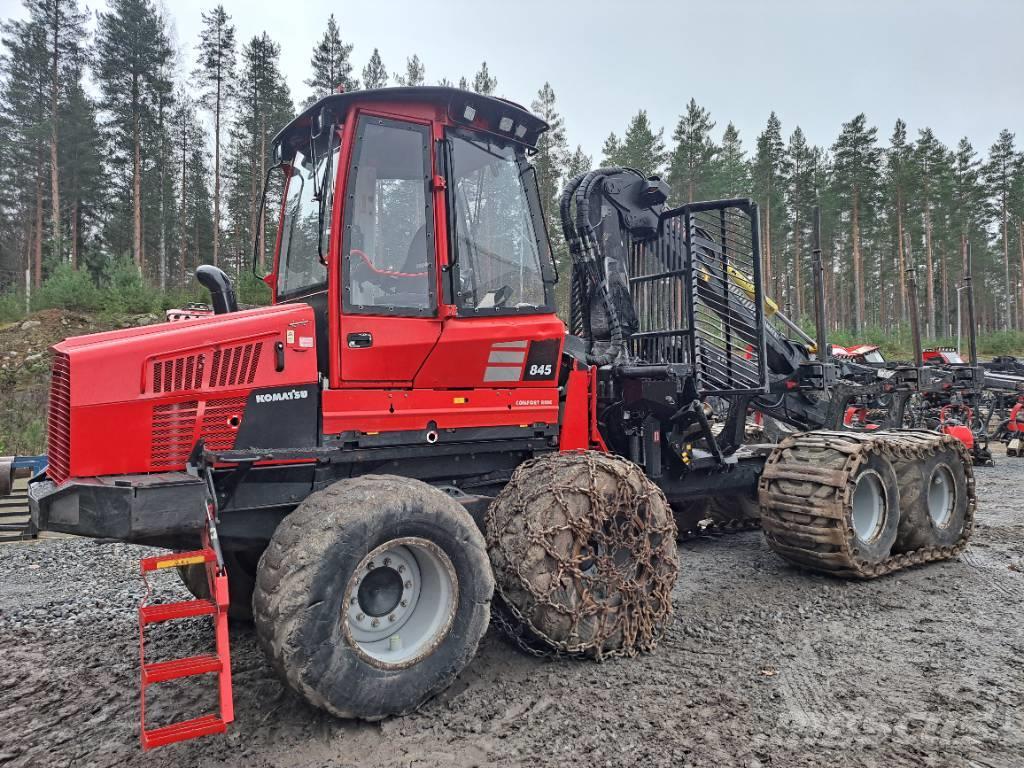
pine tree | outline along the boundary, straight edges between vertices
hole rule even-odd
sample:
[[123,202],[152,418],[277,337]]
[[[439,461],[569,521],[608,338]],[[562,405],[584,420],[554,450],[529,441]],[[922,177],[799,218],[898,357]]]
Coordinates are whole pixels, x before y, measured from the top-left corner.
[[459,81],[458,88],[461,90],[469,90],[469,83],[465,77],[461,77]]
[[621,143],[613,132],[603,146],[604,159],[603,165],[630,167],[635,169],[647,176],[659,174],[667,158],[663,138],[663,129],[659,129],[656,133],[652,130],[646,110],[641,110],[631,119]]
[[[32,284],[38,288],[42,280],[43,268],[43,219],[45,187],[44,179],[48,177],[46,143],[49,137],[47,122],[49,99],[49,83],[46,52],[46,30],[38,23],[14,19],[3,23],[5,53],[2,60],[4,77],[0,117],[5,138],[9,139],[3,170],[11,194],[9,224],[22,259],[14,252],[8,257],[10,261],[22,261],[24,269],[32,271]],[[8,240],[2,246],[8,248]]]
[[583,152],[581,145],[577,145],[576,150],[572,153],[567,162],[565,174],[565,178],[568,180],[588,171],[592,170],[592,158]]
[[898,301],[900,321],[905,321],[907,317],[907,295],[906,274],[907,262],[905,254],[905,232],[909,197],[914,185],[913,143],[907,143],[906,122],[897,118],[886,155],[884,183],[888,202],[895,215],[895,231],[899,293]]
[[440,87],[452,88],[455,87],[453,82],[447,78],[441,78],[437,84]]
[[375,47],[368,63],[362,71],[363,86],[367,89],[379,89],[387,86],[389,75],[383,63],[378,49]]
[[611,132],[602,145],[602,158],[601,167],[608,167],[620,165],[620,160],[622,149],[622,143],[614,132]]
[[713,163],[718,150],[711,138],[710,133],[715,125],[708,112],[697,104],[692,97],[685,112],[680,118],[673,135],[676,145],[672,153],[668,173],[668,181],[677,199],[683,199],[687,202],[704,199],[706,191],[710,187],[714,168]]
[[1015,159],[1014,134],[1004,128],[989,151],[989,158],[983,169],[983,173],[989,196],[994,205],[998,222],[1004,267],[1002,327],[1005,331],[1011,327],[1011,315],[1010,300],[1011,292],[1009,245],[1010,200]]
[[1021,327],[1024,327],[1024,152],[1017,155],[1013,168],[1008,199],[1008,205],[1011,219],[1016,221],[1017,242],[1020,267],[1018,286],[1020,293],[1018,306],[1021,310]]
[[103,163],[104,153],[103,138],[98,121],[96,106],[78,82],[69,88],[66,102],[62,105],[61,120],[64,125],[72,126],[74,130],[66,131],[60,142],[60,161],[62,172],[63,197],[68,223],[71,267],[77,268],[85,245],[99,228],[107,204],[106,195],[107,184],[106,171]]
[[925,128],[919,131],[919,137],[912,155],[918,186],[918,203],[921,209],[925,242],[924,250],[926,266],[925,279],[925,309],[926,329],[927,335],[934,335],[936,330],[935,270],[935,227],[937,212],[948,189],[948,181],[946,159],[947,150],[938,140],[930,128]]
[[[96,50],[97,64],[95,73],[102,93],[102,107],[109,116],[110,153],[116,167],[131,164],[131,187],[126,196],[131,205],[131,250],[136,267],[143,271],[143,199],[142,185],[144,144],[152,123],[156,93],[161,87],[161,81],[172,52],[162,20],[149,0],[110,0],[110,12],[98,14]],[[130,161],[123,157],[123,148],[130,148]]]
[[264,34],[253,38],[243,47],[239,91],[248,108],[239,112],[232,133],[232,152],[229,161],[231,179],[228,203],[236,269],[241,270],[250,250],[250,245],[257,236],[261,245],[258,255],[260,269],[264,266],[268,242],[274,242],[265,230],[267,210],[257,219],[262,187],[268,165],[271,140],[277,129],[292,118],[293,108],[289,91],[280,68],[280,46]]
[[[555,210],[554,202],[558,197],[569,159],[569,152],[565,134],[564,120],[556,108],[556,96],[550,84],[546,82],[531,105],[532,111],[549,125],[549,129],[540,136],[537,145],[537,151],[533,158],[533,164],[537,173],[542,202],[549,213]],[[553,231],[558,228],[551,226]]]
[[425,67],[417,55],[415,54],[406,60],[406,69],[403,75],[395,74],[395,80],[398,85],[405,87],[411,87],[424,85],[426,81],[425,76]]
[[882,151],[877,147],[877,127],[867,127],[866,116],[862,113],[843,125],[841,133],[833,147],[834,159],[834,175],[839,203],[849,215],[853,272],[852,276],[853,292],[852,330],[857,333],[863,328],[866,317],[865,308],[865,273],[862,252],[862,242],[866,221],[874,212]]
[[202,95],[202,103],[214,116],[214,161],[213,264],[219,264],[221,217],[221,185],[222,165],[221,156],[222,134],[222,115],[225,107],[233,93],[234,73],[236,62],[235,28],[230,22],[230,17],[221,4],[212,11],[202,13],[203,28],[200,34],[200,42],[198,50],[198,65],[193,75],[204,88]]
[[85,61],[86,51],[84,46],[88,13],[80,10],[75,0],[26,0],[26,6],[31,20],[45,30],[45,54],[48,61],[49,93],[48,116],[50,176],[51,222],[51,252],[55,263],[63,258],[63,239],[61,221],[59,142],[60,135],[59,131],[61,104],[65,99],[69,86],[76,85],[80,80]]
[[738,197],[745,197],[751,195],[750,168],[738,131],[731,121],[725,129],[719,151],[713,159],[710,170],[707,195],[709,199],[726,199]]
[[472,85],[472,90],[481,95],[493,95],[497,86],[497,80],[490,75],[486,61],[482,62],[480,70],[475,74]]
[[788,273],[794,292],[794,308],[796,318],[803,318],[803,291],[804,279],[802,257],[809,248],[808,240],[812,223],[812,209],[818,200],[814,177],[817,160],[814,148],[809,145],[801,128],[797,126],[791,135],[786,156],[783,175],[786,182],[786,203],[789,216],[792,264]]
[[784,174],[785,152],[780,121],[773,111],[769,117],[765,130],[758,136],[756,152],[752,167],[752,191],[760,206],[764,276],[766,284],[771,286],[771,291],[777,295],[779,284],[773,259],[775,254],[781,250],[785,235],[784,201],[785,181]]
[[343,86],[346,92],[359,89],[359,81],[351,76],[352,68],[350,61],[353,45],[344,43],[340,36],[340,31],[333,12],[329,17],[326,31],[320,41],[314,48],[311,64],[313,74],[304,83],[313,90],[306,102],[306,107],[333,93],[339,85]]

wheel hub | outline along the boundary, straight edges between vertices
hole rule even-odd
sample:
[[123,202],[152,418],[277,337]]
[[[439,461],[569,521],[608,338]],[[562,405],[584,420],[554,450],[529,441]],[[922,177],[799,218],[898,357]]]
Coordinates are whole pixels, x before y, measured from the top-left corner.
[[360,655],[380,667],[397,668],[409,666],[434,650],[450,629],[458,599],[458,589],[454,569],[448,556],[436,545],[424,539],[411,537],[394,540],[374,549],[361,560],[346,586],[343,618],[345,635]]
[[883,486],[880,478],[875,472],[871,471],[862,474],[857,481],[852,501],[852,522],[855,535],[864,542],[871,542],[880,534],[883,522],[885,510],[885,499]]
[[945,527],[949,523],[953,511],[954,483],[952,475],[948,468],[940,465],[933,471],[929,483],[927,493],[928,513],[936,527]]

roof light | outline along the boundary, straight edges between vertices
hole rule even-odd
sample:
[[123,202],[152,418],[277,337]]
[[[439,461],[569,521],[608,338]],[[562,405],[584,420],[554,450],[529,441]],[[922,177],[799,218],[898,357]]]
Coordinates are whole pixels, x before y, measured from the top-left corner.
[[513,125],[513,121],[511,117],[505,116],[500,119],[498,127],[500,131],[505,132],[511,132]]
[[525,137],[527,130],[526,126],[522,124],[517,124],[515,128],[514,134],[517,138],[521,139]]
[[475,119],[477,111],[472,105],[467,104],[464,109],[463,115],[463,119],[467,122],[471,122]]

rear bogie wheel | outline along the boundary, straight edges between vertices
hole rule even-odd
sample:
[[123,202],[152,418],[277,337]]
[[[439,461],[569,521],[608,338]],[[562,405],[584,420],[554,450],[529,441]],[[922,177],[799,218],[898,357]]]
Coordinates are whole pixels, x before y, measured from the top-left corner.
[[471,660],[488,625],[494,584],[483,537],[464,508],[447,494],[416,479],[379,475],[343,480],[309,497],[280,524],[260,562],[253,601],[257,634],[268,656],[286,683],[306,700],[336,716],[372,720],[412,711],[448,686]]
[[950,547],[957,543],[963,535],[966,522],[968,504],[967,477],[963,461],[955,448],[946,446],[926,459],[909,460],[896,463],[901,499],[901,518],[896,550],[902,552],[929,547]]
[[685,501],[679,501],[671,503],[671,508],[677,531],[677,540],[683,540],[696,536],[701,532],[703,524],[710,519],[711,498],[707,497],[701,497]]

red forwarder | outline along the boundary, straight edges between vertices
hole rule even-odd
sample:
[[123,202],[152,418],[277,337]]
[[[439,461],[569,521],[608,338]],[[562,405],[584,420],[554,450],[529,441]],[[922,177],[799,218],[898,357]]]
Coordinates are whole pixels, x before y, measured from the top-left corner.
[[[650,649],[671,618],[671,587],[677,567],[670,508],[701,497],[759,493],[767,543],[795,564],[843,576],[867,578],[958,554],[970,535],[974,489],[956,442],[942,436],[805,432],[774,446],[743,446],[747,408],[757,397],[802,397],[791,362],[798,347],[773,334],[767,352],[756,205],[745,198],[666,208],[667,186],[627,168],[600,169],[572,180],[562,197],[561,220],[572,253],[573,335],[553,310],[556,274],[529,155],[547,125],[514,103],[448,88],[401,88],[332,95],[309,108],[274,138],[275,170],[284,176],[269,307],[240,311],[223,271],[201,266],[196,276],[210,291],[215,315],[67,340],[55,346],[49,417],[49,469],[30,483],[31,512],[37,528],[191,550],[142,560],[143,575],[175,566],[197,600],[142,606],[139,626],[197,616],[213,616],[217,652],[179,660],[152,661],[142,643],[143,743],[146,748],[223,730],[233,717],[226,617],[254,618],[259,639],[286,683],[307,701],[337,716],[373,719],[412,711],[451,683],[474,655],[496,598],[525,637],[555,650],[598,655]],[[145,690],[164,680],[218,674],[220,712],[157,728],[145,723]],[[545,533],[529,528],[519,502],[548,515],[583,508],[589,516]],[[712,431],[707,416],[710,395],[729,406],[724,431]],[[946,495],[921,492],[941,472]]]

